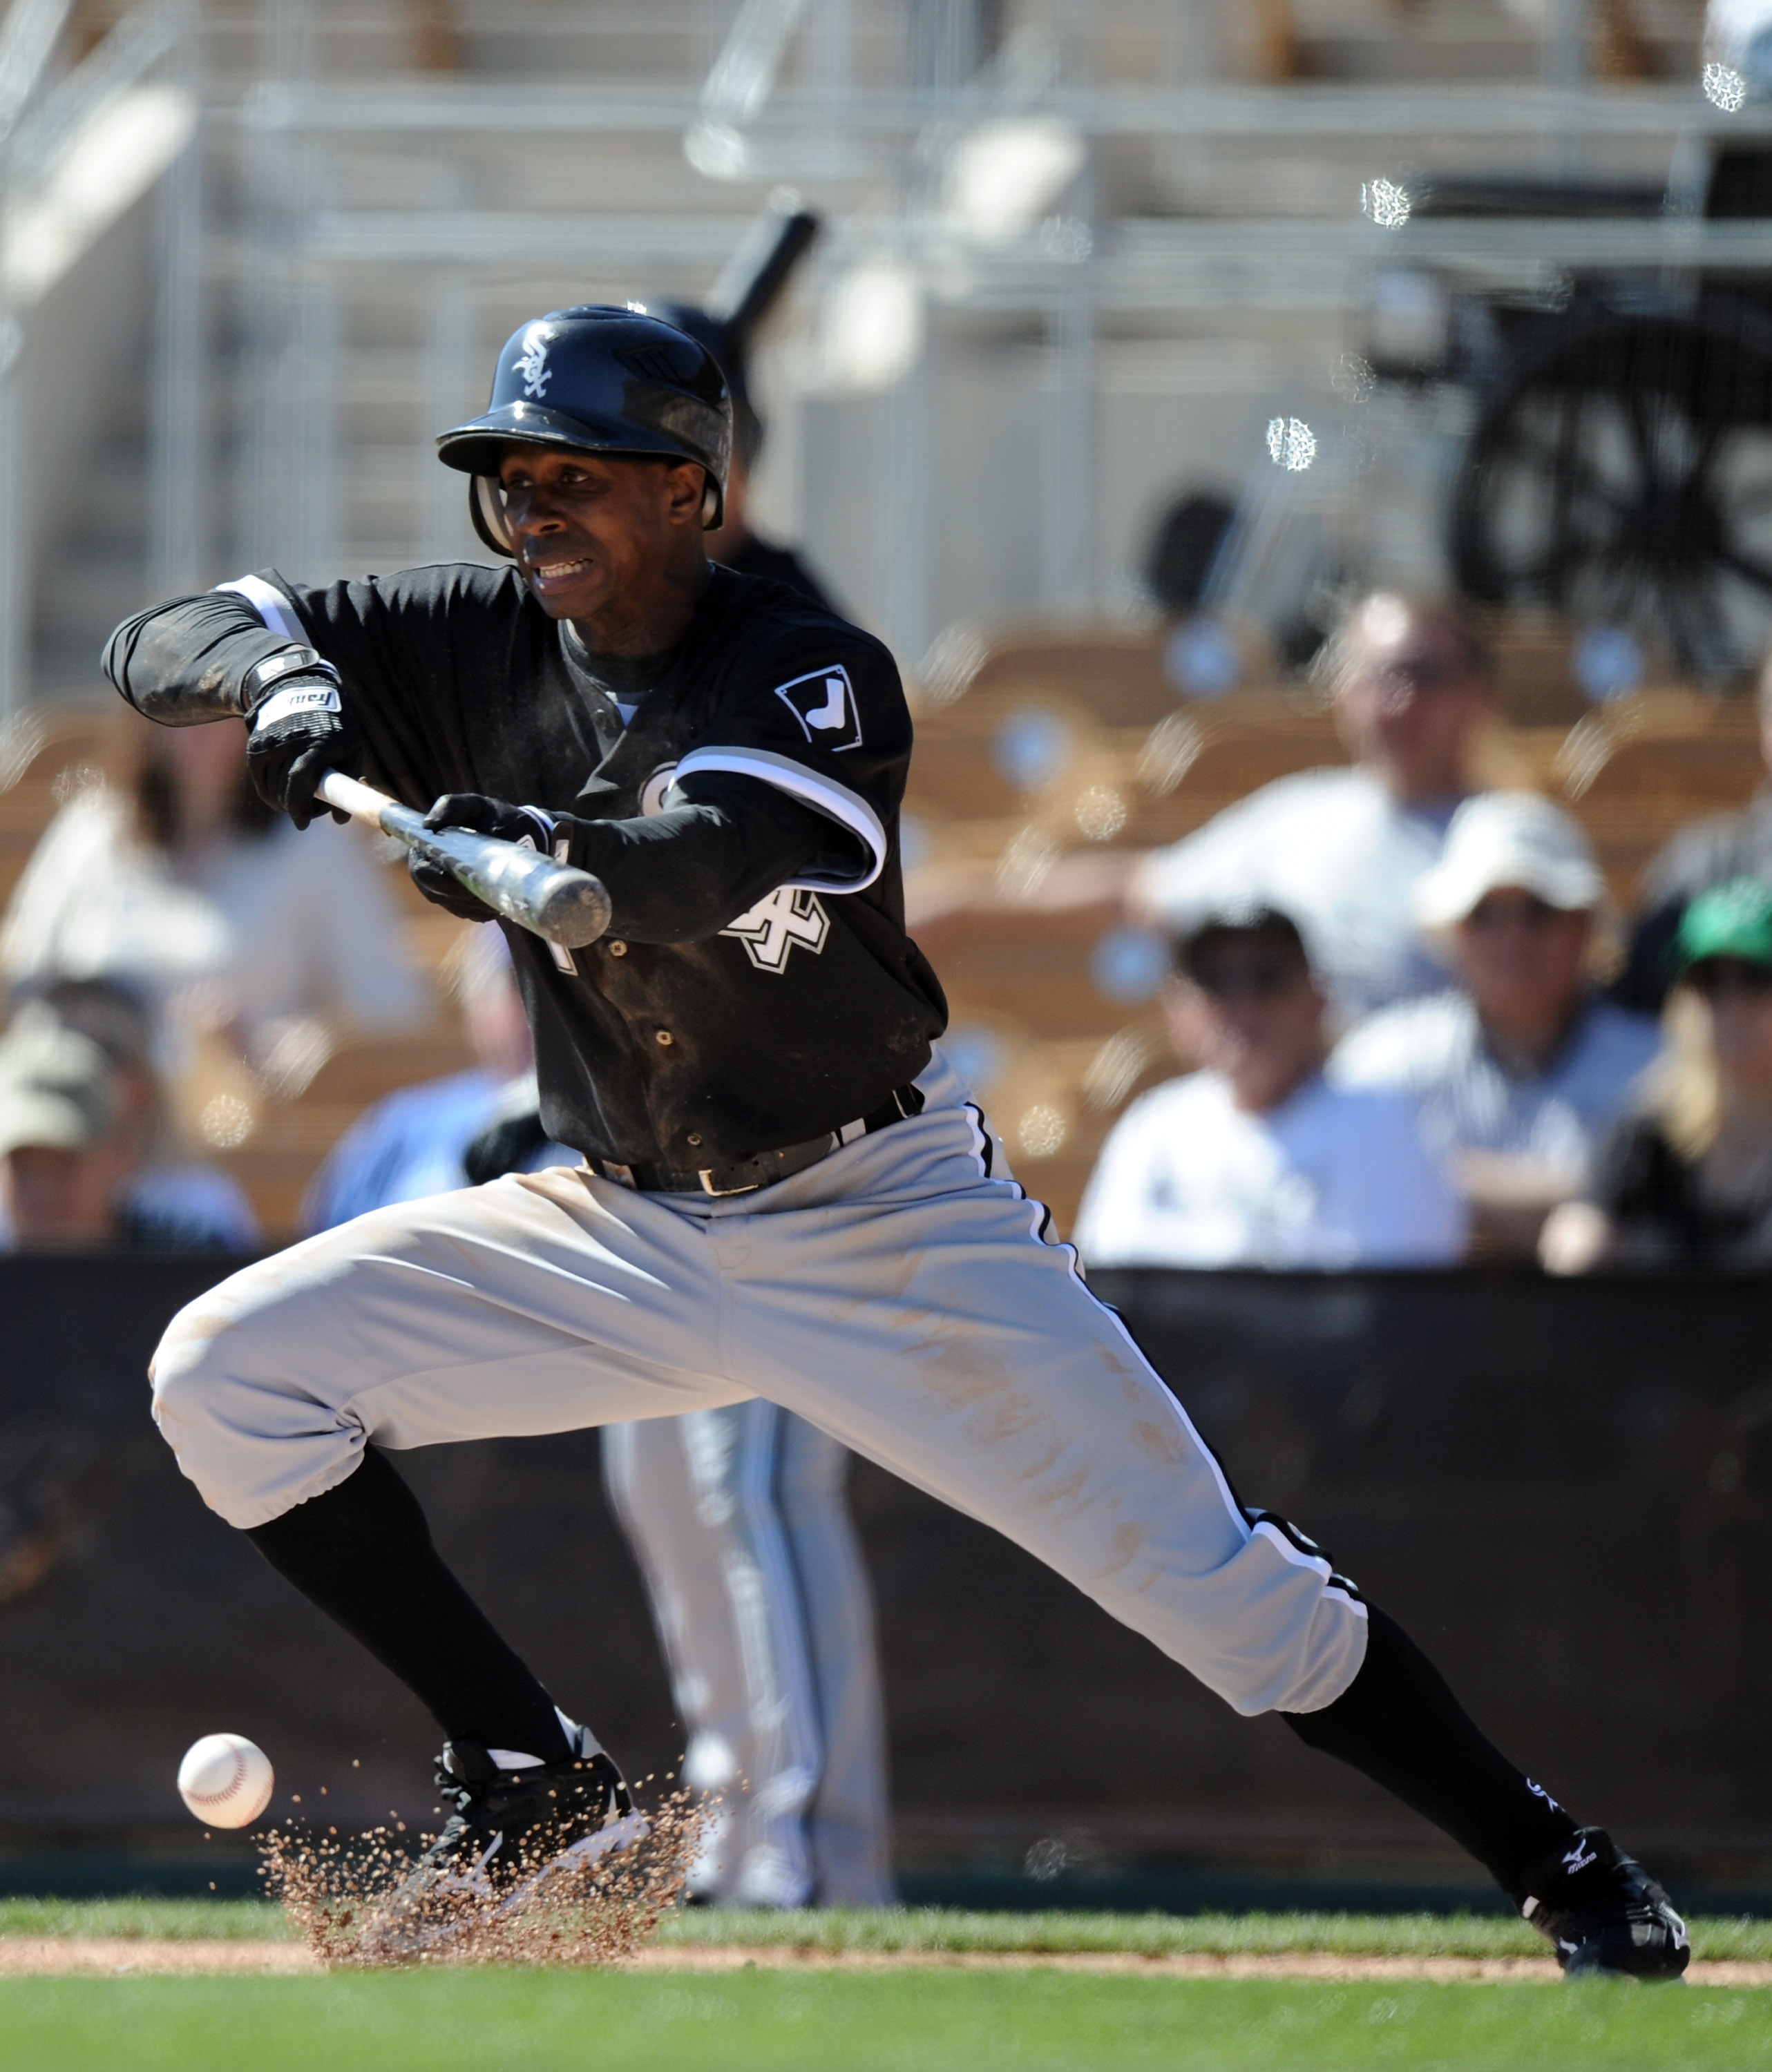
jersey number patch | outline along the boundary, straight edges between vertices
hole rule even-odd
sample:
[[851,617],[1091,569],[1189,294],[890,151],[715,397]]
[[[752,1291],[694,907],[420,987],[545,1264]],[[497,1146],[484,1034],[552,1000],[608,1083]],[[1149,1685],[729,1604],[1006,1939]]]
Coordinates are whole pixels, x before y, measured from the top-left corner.
[[793,948],[798,944],[815,955],[821,952],[829,932],[829,916],[814,892],[782,886],[719,933],[743,941],[751,963],[757,968],[778,974],[783,972]]
[[788,706],[801,726],[808,743],[835,753],[861,746],[861,730],[853,689],[846,668],[839,665],[817,671],[776,688],[774,695]]

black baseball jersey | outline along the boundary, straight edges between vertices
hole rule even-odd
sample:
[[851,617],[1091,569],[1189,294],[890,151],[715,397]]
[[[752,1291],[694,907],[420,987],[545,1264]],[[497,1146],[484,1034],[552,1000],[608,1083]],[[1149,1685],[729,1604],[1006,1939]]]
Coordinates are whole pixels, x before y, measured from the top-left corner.
[[281,639],[305,640],[336,666],[365,746],[361,775],[420,809],[447,791],[472,791],[544,808],[556,818],[554,854],[601,878],[613,901],[610,932],[560,965],[550,946],[521,929],[506,928],[535,1041],[543,1120],[550,1136],[600,1160],[694,1170],[807,1140],[875,1108],[923,1069],[946,1018],[940,985],[905,930],[897,818],[912,745],[911,722],[894,662],[878,640],[781,585],[715,568],[682,640],[622,726],[571,631],[540,609],[517,572],[462,563],[310,588],[270,574],[136,616],[113,635],[105,668],[123,694],[147,713],[176,714],[180,687],[238,676]]
[[740,548],[725,559],[722,565],[740,574],[765,578],[786,586],[824,609],[835,611],[830,596],[795,550],[775,545],[752,533],[748,535]]

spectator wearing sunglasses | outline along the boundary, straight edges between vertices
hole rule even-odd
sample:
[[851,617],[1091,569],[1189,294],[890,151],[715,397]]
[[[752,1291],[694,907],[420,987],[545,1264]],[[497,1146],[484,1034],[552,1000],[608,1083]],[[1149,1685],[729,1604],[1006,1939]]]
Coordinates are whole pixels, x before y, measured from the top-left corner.
[[1675,984],[1667,1006],[1667,1053],[1648,1083],[1642,1106],[1618,1125],[1602,1151],[1587,1198],[1562,1206],[1546,1223],[1539,1254],[1548,1271],[1573,1274],[1597,1268],[1764,1270],[1772,1264],[1772,884],[1742,878],[1700,894],[1685,911],[1675,943]]
[[1363,599],[1325,648],[1321,664],[1353,767],[1306,771],[1266,785],[1173,847],[1152,853],[1135,874],[1131,895],[1135,909],[1170,931],[1201,902],[1259,894],[1309,926],[1326,991],[1345,1022],[1444,987],[1444,972],[1420,943],[1410,895],[1416,882],[1440,860],[1450,820],[1461,803],[1477,788],[1472,766],[1477,732],[1490,709],[1493,660],[1477,623],[1457,606],[1377,592]]
[[1247,902],[1201,911],[1179,933],[1165,1004],[1176,1050],[1205,1068],[1157,1087],[1132,1104],[1111,1133],[1086,1191],[1074,1238],[1089,1264],[1341,1269],[1360,1266],[1425,1266],[1454,1261],[1465,1248],[1464,1209],[1421,1145],[1410,1103],[1391,1092],[1331,1087],[1325,1080],[1326,1003],[1296,920],[1269,905]]
[[1449,955],[1459,982],[1455,988],[1378,1013],[1344,1040],[1330,1065],[1330,1078],[1341,1086],[1391,1088],[1417,1103],[1425,1142],[1455,1179],[1470,1207],[1476,1241],[1486,1250],[1531,1257],[1547,1215],[1587,1186],[1596,1153],[1661,1047],[1656,1021],[1611,1005],[1598,995],[1592,976],[1596,925],[1604,902],[1605,883],[1588,838],[1571,816],[1536,795],[1498,791],[1468,801],[1453,819],[1442,861],[1417,883],[1413,904],[1426,937]]

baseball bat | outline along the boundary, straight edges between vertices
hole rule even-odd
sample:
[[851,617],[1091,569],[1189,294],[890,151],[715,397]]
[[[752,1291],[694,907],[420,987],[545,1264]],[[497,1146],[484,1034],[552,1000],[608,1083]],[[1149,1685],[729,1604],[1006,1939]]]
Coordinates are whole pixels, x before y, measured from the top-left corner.
[[447,870],[496,912],[539,936],[571,949],[600,939],[609,926],[612,908],[608,890],[595,876],[554,861],[541,852],[501,839],[465,830],[428,828],[422,815],[356,779],[329,771],[315,787],[322,801],[370,824]]

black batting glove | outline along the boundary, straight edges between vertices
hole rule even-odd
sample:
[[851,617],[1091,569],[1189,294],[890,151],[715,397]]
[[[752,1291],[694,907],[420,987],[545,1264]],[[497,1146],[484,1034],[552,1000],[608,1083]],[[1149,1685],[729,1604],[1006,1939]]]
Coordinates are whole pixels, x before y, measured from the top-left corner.
[[[327,808],[316,797],[316,786],[329,769],[355,775],[361,763],[361,738],[356,723],[341,699],[338,674],[311,648],[292,648],[255,667],[245,685],[249,730],[247,758],[249,774],[257,793],[270,808],[286,813],[300,829]],[[342,823],[349,816],[334,809],[333,817]]]
[[[424,825],[435,830],[459,829],[491,836],[550,853],[552,830],[551,819],[538,809],[513,806],[482,794],[443,794],[426,815]],[[478,923],[493,919],[493,911],[443,865],[410,849],[406,857],[410,878],[425,898],[458,918]]]

